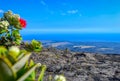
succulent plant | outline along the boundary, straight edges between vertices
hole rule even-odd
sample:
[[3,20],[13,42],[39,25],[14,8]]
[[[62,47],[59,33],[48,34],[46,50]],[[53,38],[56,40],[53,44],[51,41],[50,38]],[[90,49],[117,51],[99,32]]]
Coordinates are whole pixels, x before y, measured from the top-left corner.
[[[33,60],[32,59],[29,61],[28,61],[31,54],[28,52],[21,52],[20,54],[18,50],[20,50],[16,47],[11,47],[10,50],[7,50],[5,47],[1,46],[0,49],[0,81],[39,81],[43,81],[44,71],[45,73],[46,67],[45,65],[41,65],[40,63],[35,64]],[[35,76],[36,77],[35,69],[38,67],[40,67],[41,72],[39,76],[38,80],[36,80]],[[19,54],[15,57],[14,55],[16,55],[16,53]],[[13,54],[10,54],[11,53]]]
[[26,42],[25,45],[25,49],[28,51],[32,52],[32,51],[36,52],[40,52],[42,50],[42,46],[41,42],[34,40],[32,40],[31,43]]
[[7,47],[14,45],[20,45],[22,40],[22,38],[20,34],[19,30],[21,30],[21,29],[26,27],[26,22],[23,18],[22,20],[18,14],[14,14],[13,12],[9,10],[10,11],[8,11],[4,13],[2,18],[0,18],[0,45],[3,45]]

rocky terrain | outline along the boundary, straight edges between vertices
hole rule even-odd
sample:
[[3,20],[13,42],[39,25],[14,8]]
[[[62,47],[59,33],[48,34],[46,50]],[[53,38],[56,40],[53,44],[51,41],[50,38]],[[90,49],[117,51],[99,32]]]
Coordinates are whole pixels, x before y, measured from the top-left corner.
[[120,81],[120,54],[104,54],[86,53],[74,52],[70,52],[70,51],[66,49],[67,50],[58,50],[54,48],[45,48],[47,49],[43,49],[43,51],[39,54],[34,54],[30,57],[35,60],[36,63],[41,62],[39,63],[46,64],[47,66],[47,72],[46,70],[44,81],[49,81],[46,79],[50,76],[53,76],[57,74],[63,74],[67,79],[67,81]]

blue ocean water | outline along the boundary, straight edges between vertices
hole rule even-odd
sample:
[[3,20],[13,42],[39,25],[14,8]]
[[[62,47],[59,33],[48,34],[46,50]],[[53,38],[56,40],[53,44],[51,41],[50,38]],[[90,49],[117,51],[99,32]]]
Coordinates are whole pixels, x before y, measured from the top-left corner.
[[30,40],[34,39],[39,40],[56,40],[60,41],[58,40],[62,41],[60,40],[65,41],[87,41],[92,42],[90,41],[95,42],[120,42],[120,34],[116,33],[116,34],[109,33],[111,34],[107,33],[101,33],[103,34],[99,33],[91,33],[93,34],[89,33],[85,34],[79,33],[73,33],[75,34],[69,33],[58,33],[60,34],[56,33],[50,33],[46,34],[25,34],[27,35],[23,34],[22,33],[23,40]]
[[[58,33],[60,34],[55,33],[51,34],[51,33],[49,34],[36,34],[22,35],[24,41],[25,40],[30,40],[34,39],[39,40],[42,42],[43,46],[49,46],[47,47],[51,46],[49,47],[54,46],[56,46],[56,48],[61,49],[62,49],[62,50],[67,48],[71,50],[71,51],[80,52],[88,52],[95,53],[110,54],[120,54],[120,34],[93,34],[95,33],[91,34],[79,34],[75,33],[77,34],[61,33],[62,34]],[[65,43],[67,42],[68,44]],[[58,46],[55,45],[57,44]]]

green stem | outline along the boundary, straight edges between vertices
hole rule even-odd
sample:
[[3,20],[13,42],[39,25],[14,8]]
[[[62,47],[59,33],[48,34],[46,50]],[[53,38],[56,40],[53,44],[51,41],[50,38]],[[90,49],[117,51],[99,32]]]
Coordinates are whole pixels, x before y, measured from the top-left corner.
[[11,36],[11,42],[13,42],[13,35],[12,34],[13,30],[14,30],[12,26],[10,26],[10,28],[11,32],[10,30]]

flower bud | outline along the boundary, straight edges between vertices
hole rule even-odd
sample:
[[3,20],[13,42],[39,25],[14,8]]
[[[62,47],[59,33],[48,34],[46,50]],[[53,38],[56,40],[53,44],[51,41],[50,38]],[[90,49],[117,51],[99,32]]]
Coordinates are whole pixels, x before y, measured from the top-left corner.
[[1,20],[0,25],[3,29],[3,27],[8,27],[9,25],[8,21],[2,21]]
[[19,54],[20,52],[19,48],[15,46],[11,46],[13,47],[10,47],[9,52],[10,55],[16,58]]
[[9,26],[9,25],[8,21],[3,21],[3,23],[5,27]]
[[60,75],[56,75],[54,79],[56,80],[54,81],[66,81],[66,78],[64,76]]
[[14,14],[14,17],[18,19],[20,19],[20,16],[18,14]]

